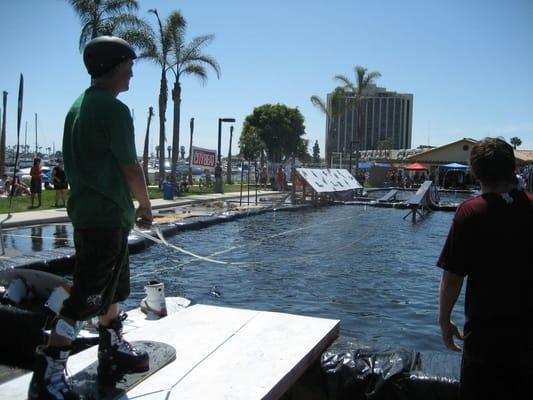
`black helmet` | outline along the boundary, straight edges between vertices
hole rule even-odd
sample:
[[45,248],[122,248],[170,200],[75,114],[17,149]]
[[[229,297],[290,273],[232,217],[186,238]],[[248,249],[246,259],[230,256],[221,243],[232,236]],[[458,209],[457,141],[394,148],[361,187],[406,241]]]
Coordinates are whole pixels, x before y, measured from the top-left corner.
[[137,58],[135,52],[129,43],[120,38],[111,36],[100,36],[88,42],[85,47],[83,55],[84,63],[90,75],[94,78],[98,77],[109,71],[114,67],[124,61],[129,59],[133,59]]

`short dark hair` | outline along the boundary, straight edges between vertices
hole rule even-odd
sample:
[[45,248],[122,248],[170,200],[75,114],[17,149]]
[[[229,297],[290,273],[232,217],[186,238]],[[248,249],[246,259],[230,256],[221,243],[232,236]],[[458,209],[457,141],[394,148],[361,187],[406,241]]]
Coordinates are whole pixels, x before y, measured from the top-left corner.
[[502,183],[500,182],[514,183],[515,179],[515,174],[516,164],[513,147],[506,142],[501,138],[486,138],[473,145],[470,156],[470,164],[475,177],[484,183]]

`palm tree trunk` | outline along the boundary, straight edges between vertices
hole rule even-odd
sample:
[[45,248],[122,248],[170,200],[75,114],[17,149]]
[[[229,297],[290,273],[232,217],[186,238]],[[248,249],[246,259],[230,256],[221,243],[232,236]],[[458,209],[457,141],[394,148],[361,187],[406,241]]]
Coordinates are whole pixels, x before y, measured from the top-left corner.
[[151,119],[153,115],[153,107],[149,107],[147,126],[146,130],[143,153],[143,170],[147,184],[149,184],[148,167],[148,163],[149,141],[149,133],[151,121]]
[[159,185],[161,188],[162,183],[165,179],[165,154],[164,150],[165,138],[165,124],[166,118],[165,118],[167,103],[167,83],[164,65],[162,68],[160,88],[159,101],[159,126],[160,130],[159,139]]
[[172,91],[173,109],[173,132],[172,151],[171,174],[171,181],[176,185],[177,163],[178,163],[179,147],[180,112],[181,94],[181,86],[178,80],[176,80]]

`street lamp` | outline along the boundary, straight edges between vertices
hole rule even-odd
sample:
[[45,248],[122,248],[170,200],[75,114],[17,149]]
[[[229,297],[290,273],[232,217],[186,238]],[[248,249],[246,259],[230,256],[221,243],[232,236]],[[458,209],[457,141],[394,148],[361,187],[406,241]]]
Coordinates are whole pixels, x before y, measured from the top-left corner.
[[232,143],[232,139],[233,135],[234,127],[232,124],[230,127],[230,134],[229,149],[228,153],[227,170],[227,184],[232,184],[232,161],[231,159],[232,155],[231,151]]
[[221,164],[221,127],[223,122],[235,123],[235,118],[218,118],[218,144],[217,163],[215,167],[215,178],[214,193],[223,193],[222,167]]

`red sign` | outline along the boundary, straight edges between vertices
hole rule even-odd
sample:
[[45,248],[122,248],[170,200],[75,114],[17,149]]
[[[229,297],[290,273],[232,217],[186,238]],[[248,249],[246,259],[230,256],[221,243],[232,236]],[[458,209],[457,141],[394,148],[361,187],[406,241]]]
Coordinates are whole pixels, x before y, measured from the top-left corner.
[[216,150],[210,150],[194,147],[192,149],[192,164],[194,165],[207,167],[214,168],[216,164]]

